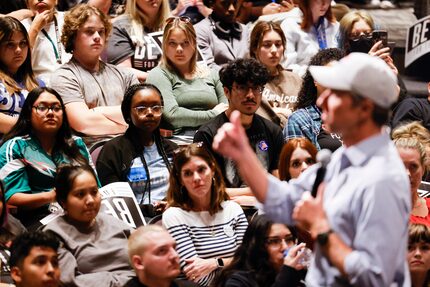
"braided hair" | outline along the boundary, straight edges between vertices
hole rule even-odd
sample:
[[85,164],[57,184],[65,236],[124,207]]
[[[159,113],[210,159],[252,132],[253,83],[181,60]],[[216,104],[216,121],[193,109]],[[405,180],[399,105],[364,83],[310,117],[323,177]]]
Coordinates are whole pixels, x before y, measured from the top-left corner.
[[[144,147],[139,139],[139,128],[134,125],[131,119],[131,106],[132,100],[134,96],[138,91],[147,89],[155,91],[160,97],[162,106],[164,103],[162,95],[159,89],[154,85],[146,83],[138,83],[140,84],[135,84],[129,87],[126,91],[121,105],[121,109],[124,119],[129,126],[126,131],[125,135],[131,139],[132,143],[137,149],[138,153],[140,154],[140,158],[145,169],[147,176],[140,204],[144,203],[143,202],[144,196],[147,191],[148,193],[149,203],[151,200],[151,192],[150,175],[148,166],[143,154]],[[165,150],[162,143],[162,139],[159,127],[157,127],[154,131],[152,135],[158,151],[162,158],[170,174],[172,168]]]

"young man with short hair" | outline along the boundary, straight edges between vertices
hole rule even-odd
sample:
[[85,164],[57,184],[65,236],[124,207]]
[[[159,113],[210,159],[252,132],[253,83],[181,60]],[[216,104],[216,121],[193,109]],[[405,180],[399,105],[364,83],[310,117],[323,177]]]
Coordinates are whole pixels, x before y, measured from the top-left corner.
[[32,232],[23,233],[14,240],[11,247],[11,255],[9,260],[11,271],[11,276],[17,287],[56,287],[60,286],[60,271],[58,263],[58,256],[57,251],[59,247],[60,243],[57,237],[52,232],[34,231]]
[[129,259],[136,273],[136,277],[130,280],[125,287],[137,287],[141,286],[152,287],[187,287],[199,286],[194,283],[184,280],[174,280],[180,273],[180,269],[179,256],[176,250],[176,243],[172,236],[162,227],[157,225],[147,225],[139,228],[129,237],[128,247]]
[[[233,161],[218,154],[212,151],[212,145],[214,137],[217,132],[218,128],[228,121],[231,114],[234,110],[240,111],[240,120],[242,125],[246,131],[246,135],[254,151],[265,170],[277,176],[278,174],[278,161],[281,150],[284,143],[282,132],[279,126],[255,113],[261,104],[263,88],[270,76],[268,71],[261,63],[254,59],[239,59],[230,63],[220,71],[220,79],[224,87],[224,92],[229,102],[229,108],[224,112],[200,127],[194,138],[194,142],[202,142],[214,155],[223,174],[228,193],[231,197],[252,195],[249,189],[240,176]],[[238,203],[244,203],[239,198]]]

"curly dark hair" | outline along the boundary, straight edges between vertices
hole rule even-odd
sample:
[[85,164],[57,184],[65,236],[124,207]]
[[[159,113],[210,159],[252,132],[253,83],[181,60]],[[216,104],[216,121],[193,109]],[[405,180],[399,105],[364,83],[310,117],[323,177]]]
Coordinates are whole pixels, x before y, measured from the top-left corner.
[[[257,215],[250,223],[244,235],[242,243],[236,250],[234,254],[231,262],[228,266],[224,267],[212,286],[225,286],[226,281],[230,278],[232,274],[238,271],[248,271],[252,274],[254,274],[259,287],[272,286],[277,275],[277,271],[270,261],[270,256],[267,249],[266,239],[270,232],[272,225],[275,223],[265,215]],[[295,230],[289,227],[292,234],[296,239]]]
[[[303,77],[302,85],[298,95],[298,102],[296,103],[295,110],[317,104],[316,103],[317,97],[317,90],[315,84],[314,79],[308,69]],[[344,53],[340,49],[336,48],[330,48],[328,49],[320,50],[317,54],[312,57],[309,63],[309,66],[323,66],[333,61],[337,61],[344,57]]]
[[65,14],[64,20],[64,24],[62,30],[61,42],[64,46],[67,53],[72,53],[74,48],[75,39],[78,31],[82,26],[87,21],[90,16],[95,15],[99,17],[103,24],[105,29],[106,37],[107,39],[112,29],[112,25],[108,17],[102,12],[99,9],[88,4],[81,4],[74,7]]
[[245,85],[251,83],[256,86],[264,86],[268,82],[270,78],[270,74],[266,67],[261,63],[257,60],[252,58],[248,58],[246,59],[238,59],[234,61],[229,62],[226,66],[221,69],[220,74],[220,80],[224,87],[231,89],[234,82],[239,85]]

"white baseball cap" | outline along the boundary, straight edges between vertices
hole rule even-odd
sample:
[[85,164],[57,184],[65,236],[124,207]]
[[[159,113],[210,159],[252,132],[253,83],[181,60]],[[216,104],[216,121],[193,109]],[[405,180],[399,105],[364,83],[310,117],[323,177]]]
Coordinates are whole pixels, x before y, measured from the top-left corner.
[[389,108],[397,101],[398,97],[397,78],[395,74],[385,62],[380,58],[363,53],[352,53],[330,66],[310,66],[309,70],[316,82],[327,88],[343,91],[351,92],[371,100],[379,106],[385,108]]

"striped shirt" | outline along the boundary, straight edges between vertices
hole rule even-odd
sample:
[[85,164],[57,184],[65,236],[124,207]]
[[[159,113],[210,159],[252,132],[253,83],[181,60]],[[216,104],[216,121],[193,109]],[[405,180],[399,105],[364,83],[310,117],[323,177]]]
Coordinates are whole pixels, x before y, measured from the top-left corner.
[[[223,209],[212,216],[206,211],[199,212],[187,211],[177,207],[169,207],[163,214],[163,224],[177,242],[177,250],[179,254],[181,262],[181,268],[185,267],[185,259],[191,258],[197,256],[204,259],[232,257],[236,249],[242,242],[243,236],[248,225],[247,220],[240,205],[232,201],[226,201],[221,204]],[[206,276],[201,278],[198,283],[202,286],[208,286],[215,277],[217,270],[215,270]]]

